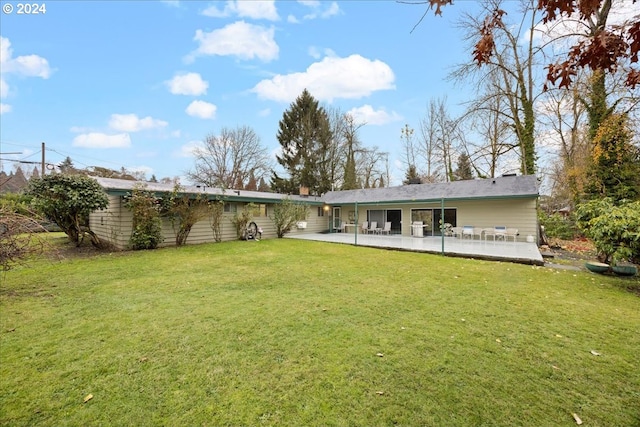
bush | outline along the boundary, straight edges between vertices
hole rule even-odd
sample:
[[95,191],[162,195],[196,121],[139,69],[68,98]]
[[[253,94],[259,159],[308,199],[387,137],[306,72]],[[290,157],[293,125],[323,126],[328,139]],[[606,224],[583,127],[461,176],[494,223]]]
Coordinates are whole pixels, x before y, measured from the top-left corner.
[[289,232],[296,223],[306,219],[308,212],[307,206],[295,203],[289,199],[284,199],[279,203],[274,206],[271,218],[275,225],[278,238],[282,238],[285,234]]
[[597,200],[593,200],[579,205],[577,211],[577,224],[587,237],[593,240],[600,258],[603,262],[616,264],[621,261],[640,261],[640,201],[630,202],[621,201],[619,205],[615,205],[610,198]]
[[544,228],[545,232],[548,237],[566,240],[572,240],[580,234],[577,226],[573,217],[566,218],[557,213],[549,215],[542,213],[539,216],[539,222]]
[[133,217],[133,231],[129,241],[132,249],[136,250],[155,249],[164,240],[162,234],[162,225],[157,201],[153,193],[147,190],[143,187],[136,187],[126,198],[126,207],[132,211]]

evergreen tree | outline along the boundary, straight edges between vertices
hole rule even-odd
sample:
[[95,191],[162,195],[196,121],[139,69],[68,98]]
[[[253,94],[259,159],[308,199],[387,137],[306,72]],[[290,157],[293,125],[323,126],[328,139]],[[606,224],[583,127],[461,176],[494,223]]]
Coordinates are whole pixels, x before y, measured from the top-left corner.
[[331,184],[328,171],[328,150],[332,138],[327,114],[324,108],[320,107],[318,101],[305,89],[283,114],[283,118],[280,120],[277,138],[282,148],[281,154],[276,156],[278,162],[288,174],[289,178],[280,177],[274,171],[272,181],[272,187],[280,191],[298,194],[300,186],[309,187],[311,194],[321,194],[331,190]]
[[261,176],[258,187],[258,191],[263,192],[268,192],[271,190],[270,188],[267,184],[263,176],[262,178]]
[[591,164],[587,174],[589,179],[586,188],[587,197],[591,199],[610,197],[616,202],[624,199],[633,200],[640,200],[640,151],[632,142],[631,132],[629,128],[627,114],[611,113],[599,127],[594,137],[593,142]]
[[402,181],[404,185],[420,183],[421,181],[419,176],[415,165],[411,164],[408,169],[405,175],[405,180]]
[[358,189],[357,182],[356,165],[355,158],[355,154],[353,150],[349,148],[348,152],[347,157],[344,168],[344,177],[343,181],[342,190]]
[[257,181],[255,175],[253,171],[250,171],[249,178],[247,183],[245,187],[245,190],[252,191],[257,191],[258,187]]
[[457,169],[454,171],[453,176],[454,180],[468,180],[473,179],[473,172],[472,167],[469,156],[465,153],[462,153],[458,158],[457,165]]
[[68,155],[58,166],[59,170],[60,169],[61,173],[73,173],[77,170],[76,169],[71,158]]
[[157,179],[155,175],[156,174],[152,174],[151,178],[150,178],[149,182],[156,183],[159,181]]

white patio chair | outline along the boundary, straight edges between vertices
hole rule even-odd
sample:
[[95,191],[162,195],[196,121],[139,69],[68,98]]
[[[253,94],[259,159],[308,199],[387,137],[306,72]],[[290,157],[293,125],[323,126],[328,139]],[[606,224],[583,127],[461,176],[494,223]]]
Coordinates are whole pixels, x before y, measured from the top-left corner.
[[511,237],[513,237],[513,240],[515,243],[518,235],[518,229],[512,228],[507,228],[506,231],[505,236],[505,240],[506,240]]
[[369,223],[366,221],[362,223],[361,227],[361,231],[364,235],[365,234],[368,232],[369,227]]
[[375,234],[377,229],[377,223],[376,221],[372,221],[370,224],[369,229],[367,231],[368,233],[372,233]]
[[390,235],[391,229],[391,222],[385,222],[385,224],[384,228],[380,229],[380,234],[385,234]]

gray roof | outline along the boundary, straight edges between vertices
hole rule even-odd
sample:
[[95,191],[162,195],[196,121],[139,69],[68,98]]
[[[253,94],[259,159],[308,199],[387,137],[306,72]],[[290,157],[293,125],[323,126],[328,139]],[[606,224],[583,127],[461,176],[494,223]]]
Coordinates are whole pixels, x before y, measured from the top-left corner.
[[[181,186],[181,193],[186,194],[206,194],[210,199],[221,198],[230,201],[255,202],[260,203],[277,202],[287,198],[294,201],[318,204],[322,204],[322,199],[314,196],[303,196],[264,192],[226,189],[200,186]],[[98,177],[92,177],[109,193],[123,195],[133,190],[137,186],[144,186],[147,191],[151,191],[157,193],[167,193],[172,192],[174,188],[174,184],[169,184],[138,181]]]
[[505,198],[534,198],[538,196],[538,182],[535,175],[524,175],[520,176],[506,176],[488,179],[481,179],[458,181],[443,183],[417,184],[383,188],[363,189],[339,191],[332,191],[323,196],[325,203],[333,205],[359,203],[365,204],[384,203],[403,203],[423,201],[455,200],[474,199]]

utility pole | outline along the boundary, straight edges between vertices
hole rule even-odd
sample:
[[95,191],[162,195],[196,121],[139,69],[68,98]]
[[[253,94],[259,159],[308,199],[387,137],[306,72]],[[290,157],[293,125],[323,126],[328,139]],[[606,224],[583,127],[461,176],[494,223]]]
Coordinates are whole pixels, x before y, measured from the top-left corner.
[[42,142],[41,145],[42,156],[41,159],[41,176],[44,177],[45,173],[45,142]]

